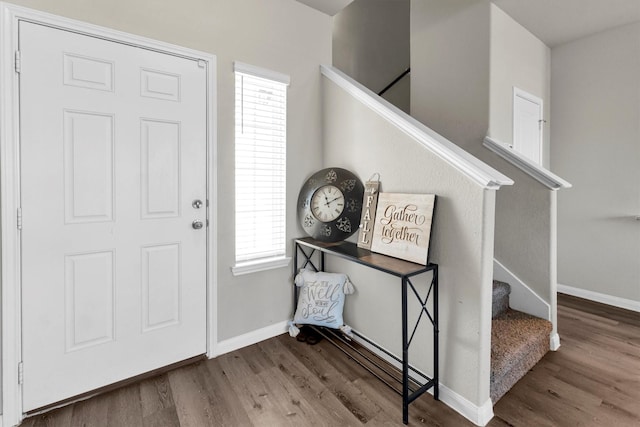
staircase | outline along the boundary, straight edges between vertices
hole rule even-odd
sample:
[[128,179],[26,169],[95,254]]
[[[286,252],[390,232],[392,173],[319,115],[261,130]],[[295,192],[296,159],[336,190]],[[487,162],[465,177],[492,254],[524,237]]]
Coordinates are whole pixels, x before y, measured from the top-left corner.
[[494,281],[493,286],[491,359],[490,390],[491,399],[494,404],[524,376],[549,350],[552,325],[549,321],[526,314],[509,308],[509,297],[511,290],[507,283]]

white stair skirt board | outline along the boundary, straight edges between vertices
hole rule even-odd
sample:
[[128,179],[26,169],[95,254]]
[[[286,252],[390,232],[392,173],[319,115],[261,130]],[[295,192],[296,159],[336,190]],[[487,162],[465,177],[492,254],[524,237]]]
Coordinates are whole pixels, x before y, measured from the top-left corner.
[[[478,426],[483,426],[487,425],[494,415],[492,402],[490,398],[482,406],[477,406],[462,396],[447,387],[440,381],[438,386],[439,388],[439,400]],[[365,340],[373,342],[370,338],[356,331],[366,339],[360,339],[356,334],[352,339],[397,369],[402,370],[401,363],[393,359],[370,343]],[[433,387],[426,392],[433,395]],[[418,371],[422,374],[425,373]]]
[[237,350],[277,336],[287,332],[288,328],[287,321],[283,321],[239,336],[218,342],[214,347],[212,358]]
[[557,284],[557,292],[597,302],[616,307],[637,312],[640,312],[640,301],[631,300],[587,290],[582,289],[565,285]]
[[511,287],[510,304],[511,308],[538,317],[551,321],[551,310],[550,305],[539,296],[521,280],[514,274],[498,261],[494,259],[494,280],[497,280],[508,283]]

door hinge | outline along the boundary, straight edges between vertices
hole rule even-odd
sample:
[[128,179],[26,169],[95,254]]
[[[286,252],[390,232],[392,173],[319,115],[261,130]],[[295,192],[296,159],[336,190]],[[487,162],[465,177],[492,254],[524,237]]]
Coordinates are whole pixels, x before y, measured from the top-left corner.
[[23,362],[19,362],[18,367],[18,384],[23,384],[24,378]]
[[21,71],[21,51],[17,50],[16,52],[15,50],[15,69],[16,73],[20,73]]
[[17,210],[17,229],[20,230],[22,229],[22,210],[23,209],[19,208]]

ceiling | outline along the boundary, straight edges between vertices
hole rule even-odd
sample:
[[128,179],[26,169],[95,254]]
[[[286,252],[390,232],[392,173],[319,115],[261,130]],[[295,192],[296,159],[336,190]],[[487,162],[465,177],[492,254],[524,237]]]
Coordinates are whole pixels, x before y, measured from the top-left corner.
[[[640,22],[640,0],[492,0],[497,6],[530,31],[547,45],[552,47],[615,27],[635,22]],[[354,0],[296,0],[329,15],[333,16]]]
[[635,22],[640,22],[640,0],[497,0],[493,0],[493,3],[530,31],[547,45],[552,47],[615,27]]
[[354,0],[296,0],[299,2],[307,5],[324,13],[328,15],[333,16],[353,1]]

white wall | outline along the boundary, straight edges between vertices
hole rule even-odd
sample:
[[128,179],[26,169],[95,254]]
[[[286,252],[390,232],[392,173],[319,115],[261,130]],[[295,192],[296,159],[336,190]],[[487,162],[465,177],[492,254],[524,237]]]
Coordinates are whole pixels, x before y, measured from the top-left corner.
[[411,115],[445,137],[475,155],[482,150],[482,142],[487,132],[489,123],[490,71],[490,9],[488,0],[411,0]]
[[603,295],[624,299],[640,308],[640,222],[633,220],[640,210],[640,22],[614,29],[556,47],[552,51],[552,90],[551,109],[552,169],[573,183],[573,188],[558,195],[558,281],[562,284]]
[[217,262],[218,271],[214,272],[219,287],[217,314],[220,341],[287,320],[292,314],[291,268],[285,268],[238,277],[231,276],[230,268],[234,263],[234,88],[233,61],[237,60],[290,75],[287,157],[288,203],[287,238],[299,236],[296,218],[297,193],[302,182],[313,171],[321,168],[321,113],[319,64],[331,62],[331,18],[300,3],[290,0],[206,0],[184,0],[180,2],[133,0],[88,1],[82,0],[15,0],[16,4],[208,52],[217,55],[218,157],[217,173],[218,183],[218,204],[212,208],[219,225]]
[[411,82],[410,78],[410,74],[407,74],[384,93],[381,98],[383,98],[406,113],[410,113],[410,95],[411,91],[410,86]]
[[[490,13],[488,0],[411,0],[411,115],[449,140],[475,155],[482,150],[482,142],[489,125]],[[449,271],[441,273],[443,289],[448,289],[456,295],[443,301],[449,308],[449,324],[456,327],[451,332],[452,345],[444,346],[442,354],[456,358],[448,365],[452,368],[443,379],[444,383],[478,406],[489,398],[489,377],[485,375],[490,368],[491,300],[481,297],[491,293],[492,266],[485,282],[479,272],[459,279],[456,267],[477,264],[473,259],[482,253],[478,247],[471,249],[475,244],[468,241],[466,233],[472,230],[466,226],[478,226],[477,222],[460,221],[459,215],[451,205],[451,211],[440,210],[436,213],[438,222],[450,214],[460,233],[451,230],[451,235],[443,231],[441,245],[448,245],[452,258],[444,263],[450,263]],[[437,185],[431,179],[413,179],[425,186]],[[471,213],[481,206],[473,208],[474,198],[469,198]],[[416,166],[426,174],[432,167]],[[462,306],[457,306],[455,301],[467,301]],[[411,151],[405,158],[417,158]],[[475,338],[461,331],[467,328]],[[487,254],[493,262],[493,253],[490,249]],[[451,285],[444,284],[448,273]],[[440,175],[437,182],[445,182]]]
[[[483,152],[480,157],[513,179],[515,184],[498,193],[496,209],[495,257],[549,305],[555,306],[555,292],[557,287],[556,266],[556,194],[517,168],[489,152]],[[550,98],[550,50],[547,46],[495,5],[491,4],[491,38],[489,135],[501,142],[512,143],[513,125],[513,86],[517,87],[543,99],[544,115],[547,121],[544,134],[543,151],[543,164],[548,166],[550,150],[549,136]],[[555,328],[555,307],[550,311]],[[518,301],[513,305],[524,305],[525,301]]]
[[491,41],[490,112],[489,135],[501,142],[513,144],[513,86],[521,89],[542,99],[543,103],[545,124],[543,138],[543,158],[542,165],[548,169],[550,149],[549,141],[550,103],[550,64],[551,54],[550,50],[546,45],[495,5],[491,4]]
[[[491,293],[495,191],[483,189],[422,146],[413,139],[330,81],[324,80],[325,147],[325,166],[343,167],[354,172],[364,181],[376,171],[380,174],[382,191],[389,192],[436,194],[438,198],[434,218],[430,260],[439,264],[440,292],[440,378],[443,385],[478,408],[488,403],[489,396]],[[328,269],[349,274],[357,293],[348,296],[345,308],[345,321],[351,326],[397,354],[401,354],[400,289],[399,279],[343,260],[327,259]],[[424,324],[412,348],[415,353],[412,360],[425,372],[432,374],[431,339],[430,325]],[[427,282],[416,279],[415,283],[424,291]],[[418,307],[409,294],[413,315]]]
[[521,171],[481,146],[486,133],[505,143],[512,140],[512,89],[514,84],[549,101],[549,51],[546,46],[489,1],[477,0],[414,0],[412,4],[411,39],[412,84],[411,107],[412,115],[447,138],[514,180],[514,186],[504,188],[496,195],[495,238],[495,258],[537,293],[551,308],[551,319],[555,325],[556,258],[555,227],[555,194]]
[[[410,0],[356,0],[334,17],[333,28],[333,65],[371,90],[378,93],[410,66],[409,28]],[[384,97],[404,111],[408,111],[410,94],[408,75],[402,83],[390,93]]]
[[[554,333],[558,330],[555,315],[555,294],[557,287],[557,278],[556,229],[557,225],[556,210],[557,193],[547,188],[514,166],[492,154],[487,154],[483,157],[486,162],[514,180],[513,186],[503,188],[497,195],[496,212],[495,258],[523,282],[551,307],[551,317],[547,319],[554,324]],[[512,305],[526,311],[527,301],[512,301]]]

